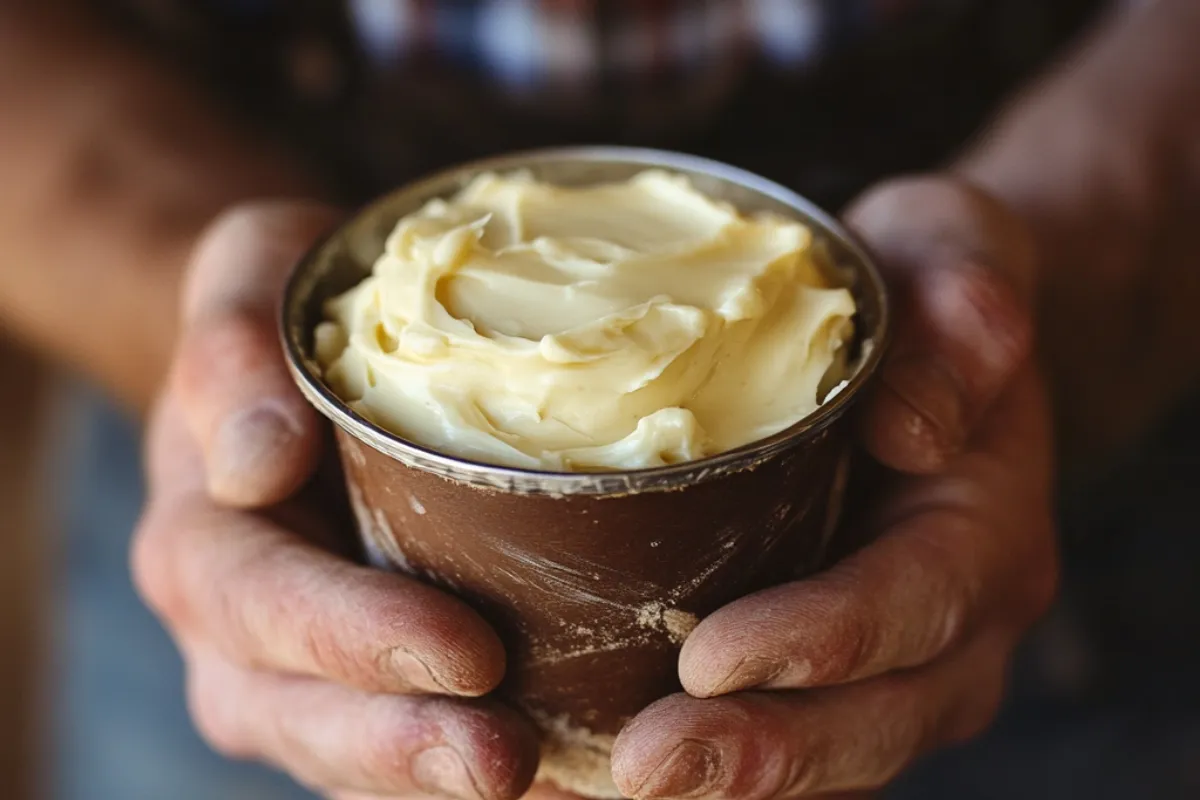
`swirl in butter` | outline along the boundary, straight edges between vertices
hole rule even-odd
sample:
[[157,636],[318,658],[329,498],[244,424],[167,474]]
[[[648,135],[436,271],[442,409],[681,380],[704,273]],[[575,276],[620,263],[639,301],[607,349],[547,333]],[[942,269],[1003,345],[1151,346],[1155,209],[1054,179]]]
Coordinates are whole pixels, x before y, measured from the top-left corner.
[[700,193],[681,177],[652,169],[622,183],[567,188],[538,182],[527,175],[481,175],[450,200],[435,200],[398,222],[368,279],[326,305],[326,321],[316,331],[316,354],[330,387],[362,416],[412,442],[469,461],[546,471],[603,471],[648,468],[699,459],[775,434],[813,412],[843,376],[856,307],[850,291],[834,286],[818,261],[810,229],[797,221],[771,216],[749,217]]

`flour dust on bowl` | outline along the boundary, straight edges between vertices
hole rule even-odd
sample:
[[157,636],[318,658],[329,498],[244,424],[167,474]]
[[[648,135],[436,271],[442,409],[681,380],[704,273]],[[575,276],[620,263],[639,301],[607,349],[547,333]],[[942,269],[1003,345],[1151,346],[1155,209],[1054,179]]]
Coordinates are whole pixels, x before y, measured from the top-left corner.
[[[372,563],[418,576],[466,599],[497,628],[508,650],[508,672],[500,691],[538,723],[544,742],[541,778],[591,798],[619,796],[610,776],[609,754],[615,734],[643,707],[679,689],[676,666],[679,647],[700,618],[739,597],[823,567],[839,514],[852,440],[850,409],[874,377],[886,339],[889,312],[882,280],[868,258],[829,216],[789,190],[741,170],[695,157],[659,151],[598,147],[530,152],[467,165],[398,190],[366,208],[311,251],[298,266],[286,290],[281,327],[291,370],[304,394],[333,423],[363,543]],[[832,322],[850,334],[803,392],[818,398],[799,420],[754,415],[770,403],[749,392],[735,415],[703,398],[728,397],[703,382],[720,370],[695,360],[704,347],[741,364],[765,364],[753,375],[733,373],[748,385],[772,365],[788,381],[805,368],[751,350],[736,321],[754,313],[756,294],[700,293],[700,280],[675,292],[657,286],[631,313],[613,299],[618,293],[579,279],[565,295],[558,280],[545,290],[582,319],[635,319],[598,335],[543,314],[536,323],[486,315],[486,296],[430,287],[435,317],[398,332],[369,315],[411,290],[418,255],[404,256],[409,233],[457,219],[454,201],[500,175],[564,190],[551,198],[559,208],[593,197],[588,187],[636,184],[669,203],[677,186],[694,192],[702,215],[709,198],[747,218],[803,223],[825,283],[809,293]],[[469,406],[481,421],[460,439],[444,439],[446,409],[437,425],[405,423],[422,415],[369,390],[386,385],[392,362],[376,360],[396,351],[405,357],[398,384],[425,409],[448,396],[460,399],[501,375],[510,379],[539,358],[552,364],[538,413],[522,416],[523,386]],[[518,228],[495,207],[472,222],[476,276],[502,258],[559,252],[559,243],[540,235],[515,247],[505,236]],[[575,235],[570,255],[553,268],[618,272],[621,260],[675,252],[653,238],[662,234],[643,226],[642,239],[616,247]],[[669,422],[653,430],[669,444],[639,450],[638,419],[622,423],[610,409],[634,407],[651,394],[672,405]],[[428,348],[483,347],[485,354],[468,367],[436,368],[404,347]],[[665,347],[671,358],[641,360],[612,346],[624,334],[639,347]],[[579,418],[561,393],[563,373],[579,376],[579,403],[595,405]],[[797,226],[782,224],[751,241],[769,255]],[[426,265],[462,262],[459,241],[426,258]],[[597,395],[628,380],[634,400]],[[575,447],[594,436],[589,421],[612,436],[594,447]],[[692,311],[709,296],[726,299],[698,316]],[[694,248],[663,268],[698,263]],[[765,383],[774,398],[794,389],[792,383]],[[750,419],[741,433],[721,420]],[[486,191],[509,191],[503,176]]]

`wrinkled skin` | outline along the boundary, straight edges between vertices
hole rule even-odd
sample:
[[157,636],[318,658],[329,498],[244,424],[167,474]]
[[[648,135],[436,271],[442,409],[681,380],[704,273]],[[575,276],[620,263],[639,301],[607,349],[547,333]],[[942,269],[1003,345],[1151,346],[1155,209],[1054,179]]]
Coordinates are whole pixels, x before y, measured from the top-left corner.
[[[895,181],[868,193],[848,214],[848,223],[878,256],[896,293],[898,330],[879,388],[864,411],[863,443],[890,471],[862,524],[873,542],[823,574],[740,599],[705,619],[686,642],[678,665],[685,692],[663,699],[638,716],[616,740],[613,771],[619,787],[631,797],[787,798],[868,796],[925,751],[975,735],[990,722],[1001,697],[1008,659],[1022,632],[1046,609],[1054,593],[1057,569],[1050,505],[1052,469],[1046,401],[1030,352],[1035,253],[1022,226],[997,202],[946,175]],[[148,433],[149,499],[132,554],[138,587],[179,643],[188,667],[188,694],[195,723],[214,748],[232,756],[264,760],[339,800],[436,796],[506,800],[526,794],[536,769],[536,737],[527,720],[483,698],[504,675],[504,649],[480,617],[459,601],[405,577],[371,570],[341,558],[309,477],[322,457],[320,423],[287,376],[275,334],[274,311],[285,275],[296,258],[337,216],[311,204],[271,204],[235,209],[216,221],[196,249],[185,296],[186,330]]]

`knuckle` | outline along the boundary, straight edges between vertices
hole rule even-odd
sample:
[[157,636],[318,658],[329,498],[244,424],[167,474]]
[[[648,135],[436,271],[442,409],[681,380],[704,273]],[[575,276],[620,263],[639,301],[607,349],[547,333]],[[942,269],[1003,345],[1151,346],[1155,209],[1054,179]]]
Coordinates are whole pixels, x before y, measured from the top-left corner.
[[270,540],[246,547],[236,557],[226,553],[227,561],[219,567],[225,576],[223,580],[210,582],[198,588],[198,604],[202,609],[209,633],[224,643],[226,650],[240,662],[251,667],[266,666],[263,652],[273,647],[290,616],[287,602],[294,602],[294,595],[278,591],[278,581],[272,581]]
[[269,228],[271,218],[276,212],[277,204],[269,201],[252,201],[238,204],[224,210],[213,218],[198,240],[194,257],[194,261],[198,263],[203,262],[205,256],[211,254],[214,250],[221,251],[230,243],[239,247],[243,247],[265,237]]
[[[252,543],[245,541],[235,559],[227,554],[221,568],[224,579],[200,588],[208,629],[232,657],[249,667],[278,669],[327,679],[373,691],[390,691],[396,688],[390,656],[406,623],[403,599],[382,590],[381,574],[348,575],[346,566],[321,553],[315,561],[313,551],[280,545],[280,537],[265,534]],[[323,602],[318,597],[338,598],[337,602]],[[345,624],[350,614],[354,624]]]
[[883,691],[876,695],[877,713],[861,726],[842,728],[837,738],[827,737],[824,758],[843,785],[848,781],[858,790],[876,790],[884,788],[917,759],[934,748],[938,738],[935,723],[930,714],[920,707],[919,693],[911,681],[904,679],[887,681]]
[[[169,534],[163,547],[172,562],[179,565],[173,572],[154,578],[156,585],[166,584],[161,591],[174,595],[179,603],[172,619],[177,628],[186,623],[188,631],[198,635],[247,666],[256,666],[254,655],[270,642],[273,627],[282,617],[272,616],[259,600],[261,593],[268,595],[273,587],[266,578],[271,570],[256,571],[269,560],[274,540],[253,528],[254,523],[204,503],[172,516],[164,526]],[[279,598],[273,601],[282,606],[288,599]],[[263,579],[261,589],[255,582],[256,577]]]
[[307,602],[297,603],[296,599],[309,581],[330,581],[331,564],[320,570],[309,564],[298,564],[296,553],[267,545],[251,550],[231,568],[230,579],[212,587],[211,603],[216,618],[221,620],[232,646],[250,666],[279,665],[303,674],[321,676],[372,690],[388,688],[386,656],[389,652],[387,629],[379,627],[372,604],[355,604],[359,620],[351,627],[343,623],[345,607],[324,607]]
[[376,686],[385,685],[381,675],[386,668],[384,661],[387,651],[383,650],[376,659],[365,657],[346,642],[336,628],[327,624],[316,624],[305,629],[299,640],[299,661],[309,665],[308,669],[316,674],[334,677],[359,686]]
[[[946,531],[956,531],[957,535],[943,539],[939,537],[915,535],[910,538],[913,589],[924,595],[923,613],[927,615],[924,627],[926,638],[917,648],[925,658],[935,657],[951,649],[962,641],[969,629],[972,613],[976,609],[984,588],[981,583],[982,566],[977,562],[982,556],[975,547],[958,547],[959,542],[977,542],[986,540],[988,534],[981,523],[963,514],[947,512],[939,524]],[[912,620],[913,623],[922,624],[922,620]]]
[[[299,628],[296,643],[298,649],[297,660],[317,674],[334,677],[357,686],[380,687],[388,685],[384,676],[389,667],[387,659],[391,652],[389,629],[380,623],[385,619],[377,603],[366,603],[359,607],[360,621],[356,628],[369,634],[356,635],[337,623],[336,619],[322,610],[317,610],[309,614],[306,623]],[[278,608],[277,614],[289,613],[286,608]]]
[[185,317],[190,320],[202,314],[212,305],[226,305],[239,299],[265,306],[269,299],[261,290],[268,284],[260,283],[266,277],[271,285],[282,278],[285,271],[321,231],[326,230],[336,217],[332,210],[317,204],[270,201],[239,205],[221,214],[204,231],[192,253],[184,294]]
[[222,717],[209,711],[207,704],[197,704],[192,711],[193,721],[201,738],[214,752],[227,758],[238,760],[249,759],[255,757],[255,752],[238,732]]
[[876,183],[866,193],[856,200],[847,215],[853,225],[867,224],[868,228],[877,217],[883,218],[890,217],[893,211],[904,208],[913,192],[919,191],[926,179],[909,176],[896,176]]
[[253,375],[268,367],[274,367],[278,357],[278,346],[263,321],[244,311],[227,310],[217,318],[193,330],[184,341],[179,366],[184,391],[194,392],[199,388],[211,386],[215,375],[226,377]]
[[227,652],[249,667],[267,666],[258,653],[268,640],[264,639],[265,630],[256,624],[258,619],[269,620],[270,616],[260,612],[252,598],[247,598],[236,581],[231,580],[216,583],[198,599],[198,604],[202,607],[208,631],[218,641],[224,644]]
[[184,289],[184,309],[186,318],[193,319],[204,309],[211,288],[215,282],[227,279],[231,263],[239,264],[244,262],[250,252],[261,246],[260,242],[265,236],[264,228],[265,210],[261,204],[242,204],[223,211],[201,233],[191,254]]
[[[854,206],[849,215],[853,223],[865,224],[869,228],[885,229],[892,233],[928,232],[935,233],[951,221],[965,218],[973,222],[984,214],[989,202],[982,192],[951,175],[903,175],[884,180],[872,187]],[[897,221],[901,222],[899,228],[895,227]]]
[[214,218],[207,229],[206,236],[218,240],[231,239],[240,244],[260,242],[272,244],[278,241],[280,233],[312,235],[314,231],[328,225],[340,215],[336,210],[322,203],[309,200],[275,200],[265,199],[244,202],[230,207]]
[[231,254],[243,259],[252,255],[291,253],[292,249],[305,247],[322,231],[326,229],[340,216],[335,209],[320,203],[309,201],[263,200],[242,203],[229,208],[214,218],[199,238],[192,259],[193,269],[201,271],[212,261],[223,265]]
[[885,254],[900,259],[894,266],[915,267],[928,260],[930,246],[951,247],[983,263],[1003,267],[1000,272],[1025,294],[1032,283],[1036,253],[1034,236],[1022,219],[998,198],[961,176],[944,173],[935,175],[901,176],[878,183],[855,203],[847,216],[849,224],[864,234],[872,244],[883,249]]
[[194,665],[189,669],[187,683],[187,699],[189,712],[197,731],[203,740],[218,754],[234,759],[249,759],[257,755],[237,714],[238,700],[225,686],[219,686],[207,667]]
[[763,793],[766,797],[787,796],[804,796],[819,790],[826,780],[831,753],[831,746],[827,737],[810,737],[798,751],[792,755],[784,775],[769,792]]
[[180,623],[186,618],[186,604],[178,582],[174,577],[170,558],[165,541],[170,525],[169,520],[162,518],[162,514],[152,509],[144,513],[134,533],[130,554],[130,562],[133,584],[147,605],[165,619],[176,624]]
[[871,660],[878,644],[876,612],[862,595],[860,577],[855,573],[847,570],[831,573],[815,590],[810,607],[816,619],[824,619],[827,635],[811,642],[816,648],[808,657],[812,672],[810,681],[814,685],[836,684],[850,680],[859,674]]

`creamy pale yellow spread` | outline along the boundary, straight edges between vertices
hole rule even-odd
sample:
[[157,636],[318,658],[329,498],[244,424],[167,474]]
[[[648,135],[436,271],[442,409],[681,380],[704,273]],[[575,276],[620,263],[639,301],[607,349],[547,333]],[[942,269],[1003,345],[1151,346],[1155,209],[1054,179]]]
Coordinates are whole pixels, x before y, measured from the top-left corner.
[[811,231],[799,222],[778,217],[748,217],[699,193],[683,177],[649,170],[626,182],[571,189],[540,183],[525,175],[481,175],[450,201],[436,200],[398,222],[368,279],[327,304],[327,321],[316,330],[316,353],[330,387],[364,417],[414,443],[472,461],[549,471],[598,471],[645,468],[697,459],[744,445],[783,430],[814,411],[843,376],[856,305],[847,289],[834,287],[816,259]]

